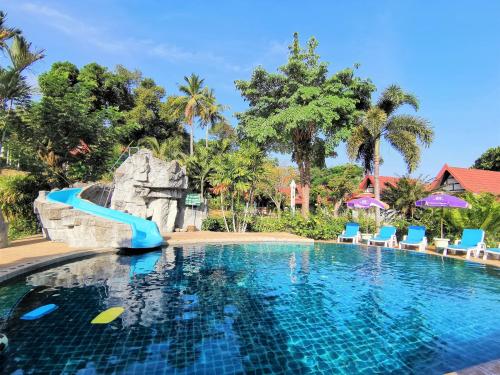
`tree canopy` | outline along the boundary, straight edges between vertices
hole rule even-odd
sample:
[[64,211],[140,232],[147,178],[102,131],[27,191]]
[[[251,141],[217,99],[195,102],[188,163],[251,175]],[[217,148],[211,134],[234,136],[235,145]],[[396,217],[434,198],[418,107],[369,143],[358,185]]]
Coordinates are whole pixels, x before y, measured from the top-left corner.
[[249,110],[236,114],[239,121],[238,131],[245,138],[251,139],[265,149],[291,154],[293,159],[298,165],[303,194],[302,214],[306,216],[309,212],[310,169],[313,163],[324,164],[325,156],[335,156],[335,149],[339,142],[347,138],[362,110],[367,108],[374,86],[370,81],[355,77],[353,69],[345,69],[329,77],[327,63],[321,62],[316,50],[318,43],[314,37],[309,40],[306,47],[301,47],[297,33],[295,32],[293,42],[289,48],[289,57],[287,63],[279,68],[278,72],[270,73],[260,66],[254,71],[249,81],[238,80],[235,85],[249,105]]
[[494,147],[488,149],[474,162],[473,167],[479,169],[495,171],[500,171],[500,146]]

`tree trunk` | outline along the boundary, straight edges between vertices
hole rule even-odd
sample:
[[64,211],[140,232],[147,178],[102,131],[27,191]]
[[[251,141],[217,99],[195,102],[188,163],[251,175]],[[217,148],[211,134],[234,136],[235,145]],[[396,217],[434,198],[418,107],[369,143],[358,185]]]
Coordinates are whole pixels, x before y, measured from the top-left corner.
[[309,217],[310,188],[311,179],[310,172],[310,160],[308,155],[305,155],[303,161],[299,165],[300,178],[302,187],[302,200],[301,213],[304,218]]
[[[380,139],[376,139],[374,147],[374,191],[375,199],[380,200],[380,181],[379,177],[380,173],[379,169],[380,167]],[[377,231],[380,227],[381,218],[380,215],[380,208],[376,207],[376,223]]]
[[225,226],[227,232],[230,232],[226,217],[225,213],[224,204],[223,194],[221,191],[221,208],[223,216],[223,219]]
[[191,124],[190,135],[190,156],[193,156],[194,152],[194,147],[193,143],[194,141],[194,126],[195,125]]
[[341,206],[344,200],[340,199],[339,200],[335,202],[333,210],[333,215],[336,219],[338,217],[338,213]]
[[237,232],[236,225],[236,214],[234,210],[234,192],[231,196],[231,206],[232,220],[233,232]]
[[208,124],[207,123],[206,130],[206,148],[208,148],[208,144],[209,130]]

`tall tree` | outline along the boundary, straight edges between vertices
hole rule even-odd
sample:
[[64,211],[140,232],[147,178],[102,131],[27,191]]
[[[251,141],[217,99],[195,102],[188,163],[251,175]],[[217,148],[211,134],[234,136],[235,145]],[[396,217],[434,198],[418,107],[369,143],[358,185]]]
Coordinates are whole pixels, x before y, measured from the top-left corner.
[[[262,151],[254,144],[244,143],[241,148],[233,152],[227,152],[218,156],[214,162],[214,171],[210,178],[214,193],[220,196],[221,207],[227,232],[231,226],[232,232],[245,232],[248,224],[248,217],[250,208],[253,202],[256,186],[263,173],[264,155]],[[226,212],[230,212],[231,225],[228,224]]]
[[333,216],[337,217],[342,205],[348,197],[358,190],[359,184],[362,178],[363,171],[359,166],[352,164],[345,164],[327,168],[314,168],[312,175],[312,192],[316,197],[317,204],[332,207]]
[[[23,105],[29,102],[31,90],[25,78],[22,74],[24,70],[28,68],[37,61],[44,57],[44,50],[34,50],[31,45],[21,34],[20,30],[14,28],[10,28],[5,25],[6,14],[0,11],[0,51],[6,51],[11,65],[5,68],[0,67],[0,115],[2,118],[2,133],[0,141],[0,155],[2,155],[2,151],[9,127],[9,123],[12,119],[12,113],[15,106],[19,105]],[[10,44],[6,41],[12,40]]]
[[[380,150],[380,143],[383,138],[403,156],[409,173],[415,170],[420,160],[421,146],[428,147],[432,142],[434,133],[428,121],[418,116],[394,113],[404,105],[409,105],[417,111],[419,107],[418,99],[413,95],[405,92],[399,86],[391,85],[383,92],[377,103],[371,106],[366,112],[359,126],[354,129],[347,143],[348,154],[351,159],[361,162],[366,173],[373,172],[374,176],[375,199],[380,199],[380,185],[379,172],[381,159]],[[376,208],[377,227],[380,225],[380,209]]]
[[208,149],[208,140],[209,130],[215,125],[222,122],[226,121],[222,113],[222,112],[228,108],[228,107],[217,102],[214,91],[215,90],[206,88],[204,91],[205,98],[204,99],[204,103],[201,108],[200,113],[200,123],[203,129],[204,127],[206,132],[205,145]]
[[165,89],[155,83],[152,79],[147,78],[140,81],[140,83],[134,91],[135,103],[132,109],[125,114],[126,122],[125,127],[129,134],[125,133],[124,140],[128,143],[147,137],[153,137],[161,141],[176,135],[183,134],[180,118],[173,109],[171,103],[171,97],[164,101],[165,95]]
[[32,44],[26,40],[23,36],[19,35],[14,35],[11,45],[7,49],[8,54],[12,65],[12,69],[20,73],[21,73],[28,68],[37,61],[45,57],[43,49],[33,49]]
[[500,146],[490,148],[483,153],[474,163],[473,168],[494,171],[500,171]]
[[6,23],[7,14],[5,12],[1,11],[0,12],[0,51],[3,51],[6,47],[7,49],[7,41],[13,37],[14,35],[18,35],[22,32],[19,29],[12,27],[7,26]]
[[201,78],[193,73],[189,77],[185,76],[184,79],[185,83],[179,86],[179,91],[184,95],[176,97],[172,97],[171,104],[175,109],[176,107],[178,113],[183,113],[184,120],[190,126],[190,155],[193,155],[194,151],[194,119],[201,116],[203,109],[206,104],[206,95],[207,93],[204,89],[204,79]]
[[298,36],[295,32],[287,63],[279,68],[278,73],[269,73],[261,67],[256,68],[249,81],[236,81],[236,86],[250,107],[247,111],[237,114],[240,132],[246,137],[251,139],[267,150],[290,153],[293,159],[298,165],[303,194],[302,214],[306,217],[309,213],[309,197],[311,181],[311,167],[315,164],[324,164],[325,156],[333,156],[335,149],[339,142],[347,137],[349,130],[355,123],[360,111],[366,108],[371,92],[374,88],[370,81],[355,78],[353,70],[345,69],[328,78],[327,64],[320,61],[316,51],[318,42],[312,37],[304,49],[300,45]]

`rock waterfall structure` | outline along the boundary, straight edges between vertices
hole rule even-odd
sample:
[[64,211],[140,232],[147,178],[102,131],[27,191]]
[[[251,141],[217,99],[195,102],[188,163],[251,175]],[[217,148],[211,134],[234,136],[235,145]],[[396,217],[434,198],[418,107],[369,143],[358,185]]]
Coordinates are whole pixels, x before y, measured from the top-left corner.
[[174,231],[178,214],[183,202],[188,186],[188,180],[185,167],[181,167],[177,161],[168,162],[155,158],[149,150],[141,149],[126,160],[116,171],[114,177],[114,188],[111,200],[111,208],[154,221],[162,234]]
[[[185,201],[188,190],[188,179],[185,168],[176,161],[167,162],[154,157],[149,150],[141,149],[126,159],[115,171],[112,185],[96,183],[84,186],[79,196],[84,200],[155,222],[161,234],[164,235],[175,230],[185,230],[189,225],[201,230],[201,222],[207,215],[205,204],[198,207],[185,206]],[[64,242],[73,247],[130,247],[132,232],[129,225],[80,211],[70,205],[54,202],[47,199],[48,192],[41,191],[34,203],[34,208],[42,225],[44,236],[52,240]]]

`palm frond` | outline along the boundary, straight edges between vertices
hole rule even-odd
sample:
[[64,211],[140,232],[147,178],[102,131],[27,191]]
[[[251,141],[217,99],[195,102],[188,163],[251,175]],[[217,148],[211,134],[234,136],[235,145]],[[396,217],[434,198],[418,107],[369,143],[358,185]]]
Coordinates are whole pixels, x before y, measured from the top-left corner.
[[432,143],[434,136],[434,132],[429,122],[425,119],[417,116],[407,115],[395,115],[390,117],[386,125],[386,133],[392,133],[401,131],[405,131],[414,135],[419,141],[423,145],[427,147]]
[[7,50],[9,56],[12,63],[13,68],[19,72],[21,72],[30,66],[35,62],[43,58],[44,56],[44,50],[41,49],[32,51],[32,44],[27,41],[24,37],[19,35],[14,35],[12,43]]
[[403,157],[409,173],[413,172],[416,168],[420,160],[420,149],[418,145],[416,136],[414,134],[404,130],[388,133],[385,136],[385,138],[393,148],[395,148]]
[[383,92],[377,103],[377,107],[381,109],[388,115],[392,114],[395,110],[404,105],[409,105],[415,109],[416,112],[419,108],[419,103],[418,99],[415,95],[406,92],[402,90],[399,86],[395,85],[389,85]]

